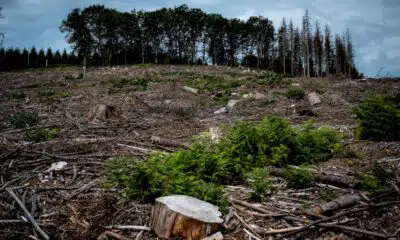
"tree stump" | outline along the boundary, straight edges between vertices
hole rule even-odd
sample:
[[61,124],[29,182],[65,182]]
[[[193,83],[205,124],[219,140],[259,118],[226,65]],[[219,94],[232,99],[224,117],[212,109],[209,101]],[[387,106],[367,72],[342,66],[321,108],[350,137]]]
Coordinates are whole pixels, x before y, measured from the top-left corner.
[[178,236],[188,240],[200,240],[217,231],[220,225],[223,221],[217,207],[211,204],[189,196],[181,195],[174,195],[170,196],[156,198],[155,205],[152,210],[150,224],[151,229],[161,238],[168,238],[174,236]]

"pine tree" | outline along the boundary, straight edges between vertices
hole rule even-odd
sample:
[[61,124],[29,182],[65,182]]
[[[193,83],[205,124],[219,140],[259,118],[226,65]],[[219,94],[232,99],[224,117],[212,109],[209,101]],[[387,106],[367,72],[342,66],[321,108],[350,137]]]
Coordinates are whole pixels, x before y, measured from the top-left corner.
[[61,63],[66,65],[69,64],[69,57],[67,53],[66,49],[64,49],[62,55],[61,59]]
[[330,30],[328,25],[325,25],[324,52],[324,59],[325,69],[326,75],[329,75],[332,71],[333,65],[332,63],[333,57],[331,41],[331,35]]
[[315,57],[314,57],[316,65],[316,76],[322,76],[322,69],[323,51],[323,42],[321,34],[320,26],[317,20],[316,22],[316,26],[314,38],[314,49]]
[[46,56],[47,64],[50,65],[54,65],[54,58],[53,53],[51,49],[52,48],[48,48],[47,53],[46,51]]
[[312,60],[312,54],[311,56],[312,50],[312,40],[311,33],[310,18],[308,9],[306,9],[305,14],[303,17],[303,25],[302,34],[303,42],[304,60],[306,68],[306,74],[309,78],[310,77],[311,65],[310,67]]
[[354,58],[353,45],[351,36],[349,28],[347,28],[346,33],[346,44],[347,42],[346,50],[346,54],[347,58],[348,70],[349,77],[353,76],[352,75],[352,70],[354,67]]
[[33,67],[33,68],[37,67],[38,63],[38,55],[35,47],[32,47],[29,54],[29,67]]
[[56,50],[55,54],[54,55],[54,64],[58,65],[59,64],[61,63],[61,54],[59,50]]

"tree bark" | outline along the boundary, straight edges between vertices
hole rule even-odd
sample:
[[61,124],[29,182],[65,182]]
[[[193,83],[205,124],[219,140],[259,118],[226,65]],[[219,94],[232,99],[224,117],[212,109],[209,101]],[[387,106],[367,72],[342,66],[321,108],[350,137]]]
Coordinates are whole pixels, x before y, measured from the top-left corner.
[[152,210],[150,221],[151,228],[160,238],[169,238],[174,236],[183,238],[189,240],[199,240],[204,238],[217,231],[220,225],[223,221],[217,207],[211,204],[192,197],[181,195],[173,195],[171,196],[163,197],[156,199],[155,205]]

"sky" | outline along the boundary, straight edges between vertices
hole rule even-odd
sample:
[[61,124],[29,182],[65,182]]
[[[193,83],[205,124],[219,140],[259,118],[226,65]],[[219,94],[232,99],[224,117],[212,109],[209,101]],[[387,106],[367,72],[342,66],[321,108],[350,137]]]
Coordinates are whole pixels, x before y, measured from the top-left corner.
[[121,11],[142,10],[153,10],[163,7],[172,7],[184,4],[194,8],[200,8],[207,13],[219,13],[228,18],[239,18],[245,20],[250,16],[261,15],[273,21],[275,28],[279,27],[283,17],[293,20],[294,24],[300,27],[304,10],[308,9],[313,22],[317,20],[322,24],[327,24],[331,27],[332,33],[342,34],[348,27],[352,35],[355,52],[355,62],[358,69],[366,75],[373,77],[382,69],[380,76],[400,76],[400,0],[277,0],[188,0],[184,1],[174,0],[32,0],[0,0],[0,7],[3,7],[2,14],[4,18],[0,19],[0,31],[6,34],[4,46],[9,47],[30,48],[34,45],[37,49],[50,47],[54,50],[70,49],[63,35],[58,28],[62,21],[72,9],[86,7],[92,4],[103,4],[107,7],[115,8]]

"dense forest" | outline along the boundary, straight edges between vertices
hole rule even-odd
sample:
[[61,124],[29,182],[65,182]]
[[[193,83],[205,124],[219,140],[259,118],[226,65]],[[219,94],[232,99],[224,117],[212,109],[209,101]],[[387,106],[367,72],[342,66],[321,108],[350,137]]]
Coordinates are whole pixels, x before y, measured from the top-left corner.
[[303,17],[302,26],[294,26],[293,22],[283,19],[277,28],[270,19],[260,16],[254,16],[245,21],[238,19],[228,19],[219,14],[206,13],[196,8],[190,8],[186,5],[146,12],[144,11],[120,12],[114,9],[107,8],[103,5],[92,5],[83,9],[74,8],[62,22],[60,29],[73,49],[73,54],[54,52],[50,49],[37,52],[33,47],[31,51],[14,49],[0,49],[0,59],[6,57],[6,63],[1,63],[2,69],[7,70],[28,67],[39,67],[63,64],[85,64],[95,66],[105,66],[142,63],[165,64],[206,64],[236,66],[241,65],[253,68],[265,69],[293,76],[325,76],[332,73],[349,75],[354,78],[361,77],[354,63],[353,45],[349,28],[342,34],[332,34],[328,25],[322,26],[316,21],[313,25],[307,9]]

